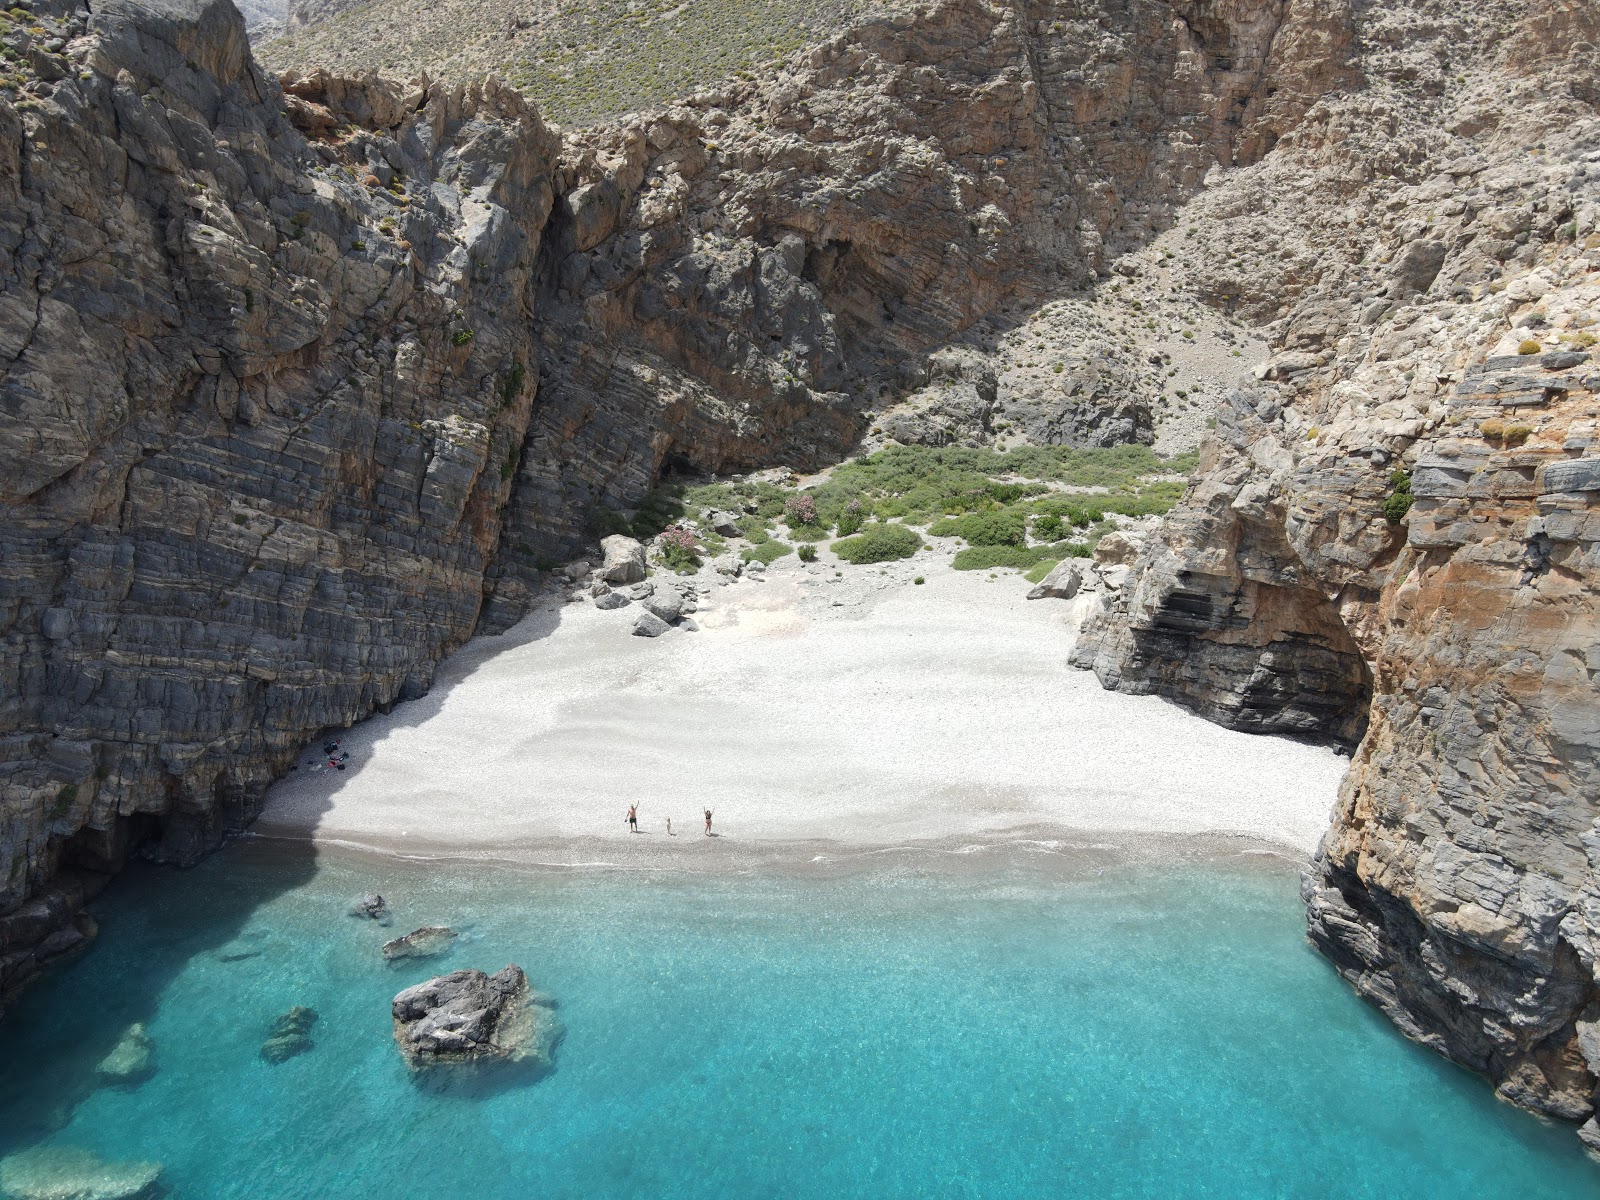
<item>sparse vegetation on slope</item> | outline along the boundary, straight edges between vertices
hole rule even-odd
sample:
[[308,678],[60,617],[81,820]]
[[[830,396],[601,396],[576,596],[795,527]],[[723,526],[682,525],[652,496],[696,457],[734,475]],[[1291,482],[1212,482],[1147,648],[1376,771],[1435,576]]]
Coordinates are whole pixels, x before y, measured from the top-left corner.
[[[302,9],[312,22],[263,43],[256,52],[274,69],[327,67],[347,74],[371,67],[401,76],[464,77],[493,73],[509,80],[550,119],[565,125],[584,124],[685,96],[720,80],[768,67],[799,48],[826,37],[869,7],[859,0],[559,0],[509,14],[480,0],[371,0],[338,11],[337,3]],[[393,37],[395,27],[405,29],[403,40]]]

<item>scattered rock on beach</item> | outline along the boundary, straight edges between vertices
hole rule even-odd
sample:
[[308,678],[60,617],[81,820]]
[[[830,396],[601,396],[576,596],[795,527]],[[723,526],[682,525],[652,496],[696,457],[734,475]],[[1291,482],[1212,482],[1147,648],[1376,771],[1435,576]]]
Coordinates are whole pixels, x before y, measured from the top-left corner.
[[443,926],[426,926],[385,943],[382,947],[383,958],[392,961],[406,958],[427,957],[436,955],[446,951],[457,936],[453,929]]
[[677,628],[685,632],[698,632],[700,628],[697,623],[692,618],[684,617],[678,624]]
[[548,1000],[531,994],[524,971],[513,963],[492,976],[474,968],[452,972],[406,989],[395,996],[392,1003],[395,1041],[413,1069],[444,1063],[458,1063],[489,1059],[511,1061],[540,1060],[547,1064],[560,1030]]
[[576,582],[586,579],[591,574],[592,566],[588,561],[580,560],[564,567],[565,572],[570,579]]
[[1070,599],[1077,595],[1083,580],[1083,573],[1081,565],[1073,559],[1066,559],[1057,564],[1038,585],[1028,592],[1027,599],[1031,600],[1045,598]]
[[23,1151],[0,1161],[0,1194],[11,1200],[150,1200],[161,1193],[160,1178],[163,1168],[161,1164],[150,1162],[106,1162],[91,1151],[72,1147],[44,1146]]
[[724,511],[715,511],[707,514],[706,521],[711,529],[717,534],[724,537],[739,537],[742,532],[738,524],[738,514]]
[[155,1073],[153,1050],[154,1044],[141,1022],[129,1026],[112,1050],[97,1065],[96,1074],[104,1082],[112,1086],[130,1087],[142,1082]]
[[1094,560],[1098,563],[1109,566],[1119,565],[1130,566],[1135,562],[1143,545],[1143,539],[1121,531],[1113,531],[1102,537],[1096,545],[1094,552]]
[[594,607],[601,610],[613,610],[628,606],[630,602],[628,598],[615,591],[610,591],[606,593],[597,595],[594,600]]
[[295,1006],[276,1019],[260,1049],[260,1056],[268,1062],[276,1064],[313,1049],[315,1044],[308,1034],[319,1018],[315,1011],[307,1007]]
[[637,615],[632,627],[632,633],[637,636],[655,638],[666,632],[671,627],[666,622],[652,612],[646,611]]
[[642,582],[645,578],[645,552],[641,543],[635,539],[621,535],[611,535],[602,539],[601,546],[604,553],[604,562],[599,576],[610,584],[624,584]]
[[678,620],[682,614],[684,603],[681,596],[671,591],[662,591],[644,601],[644,608],[662,621],[670,625]]

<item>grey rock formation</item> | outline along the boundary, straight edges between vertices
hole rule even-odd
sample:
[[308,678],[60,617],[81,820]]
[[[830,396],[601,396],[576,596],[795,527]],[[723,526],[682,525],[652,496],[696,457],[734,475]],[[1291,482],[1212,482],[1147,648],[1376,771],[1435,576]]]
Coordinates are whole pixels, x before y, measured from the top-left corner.
[[[1594,646],[1600,639],[1595,413],[1600,377],[1585,360],[1599,316],[1600,127],[1592,84],[1569,60],[1571,47],[1600,39],[1600,14],[1591,7],[1538,3],[1514,27],[1477,8],[1452,11],[1447,25],[1475,76],[1437,89],[1421,108],[1404,98],[1440,67],[1408,49],[1397,10],[1369,8],[1360,15],[1370,55],[1366,99],[1326,114],[1355,141],[1303,133],[1253,172],[1197,202],[1195,271],[1270,318],[1274,354],[1259,383],[1230,397],[1188,496],[1139,554],[1127,583],[1087,625],[1073,656],[1109,686],[1169,695],[1230,726],[1334,739],[1353,751],[1329,831],[1304,881],[1310,936],[1346,979],[1410,1036],[1492,1078],[1504,1099],[1593,1129],[1600,1051],[1593,1033],[1600,1002],[1600,767]],[[1270,254],[1230,250],[1310,212],[1311,229],[1295,236],[1292,273]],[[1376,180],[1351,166],[1381,152],[1411,156],[1406,180]]]
[[431,957],[442,953],[449,949],[457,936],[454,930],[445,926],[425,926],[384,943],[381,949],[383,957],[390,961],[410,958]]
[[446,1063],[468,1063],[481,1060],[534,1061],[547,1064],[560,1030],[545,999],[531,994],[522,968],[510,964],[492,977],[474,969],[452,972],[406,989],[395,996],[392,1005],[395,1040],[413,1070]]
[[610,611],[628,606],[630,602],[627,597],[618,592],[611,591],[595,597],[594,605],[597,609]]

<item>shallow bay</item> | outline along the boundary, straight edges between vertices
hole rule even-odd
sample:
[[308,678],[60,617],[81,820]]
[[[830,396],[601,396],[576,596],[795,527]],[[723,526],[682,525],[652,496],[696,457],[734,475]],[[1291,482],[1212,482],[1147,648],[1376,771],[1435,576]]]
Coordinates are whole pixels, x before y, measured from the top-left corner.
[[[1596,1176],[1569,1133],[1496,1102],[1485,1083],[1404,1041],[1304,944],[1294,868],[1267,856],[1150,861],[1010,845],[956,856],[912,853],[838,867],[723,874],[552,870],[330,856],[246,840],[187,872],[132,869],[100,903],[104,932],[89,953],[27,993],[0,1024],[0,1154],[40,1142],[89,1148],[105,1158],[160,1160],[178,1197],[502,1197],[875,1196],[1566,1197],[1596,1194]],[[469,1093],[416,1086],[390,1042],[389,997],[439,970],[514,962],[558,1001],[566,1031],[552,1075],[525,1085]],[[93,1067],[131,1022],[143,1021],[156,1047],[156,1075],[135,1088],[91,1090]],[[318,1010],[314,1050],[275,1066],[257,1055],[272,1019],[297,1004]],[[378,952],[384,939],[435,922],[465,934],[440,958],[387,965]],[[389,929],[345,915],[351,896],[380,890],[396,910]]]

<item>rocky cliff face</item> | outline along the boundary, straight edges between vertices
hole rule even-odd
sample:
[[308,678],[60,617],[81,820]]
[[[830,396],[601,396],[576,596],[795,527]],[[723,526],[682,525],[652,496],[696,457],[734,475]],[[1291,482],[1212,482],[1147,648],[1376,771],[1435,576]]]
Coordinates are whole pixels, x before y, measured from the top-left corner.
[[[309,71],[271,79],[253,64],[239,13],[226,0],[39,1],[0,31],[13,72],[0,81],[0,521],[4,696],[0,709],[0,992],[82,937],[80,903],[133,850],[187,862],[251,819],[265,786],[311,737],[427,688],[435,662],[479,627],[501,628],[522,613],[540,562],[583,547],[596,509],[625,507],[665,472],[835,460],[867,428],[869,412],[935,376],[925,353],[1060,289],[1091,283],[1113,252],[1158,230],[1211,169],[1259,157],[1342,72],[1349,25],[1345,7],[1255,0],[1220,9],[1150,1],[1017,7],[967,0],[862,24],[773,73],[616,124],[556,138],[518,95],[494,83],[401,85]],[[1096,395],[1039,400],[1038,425],[1067,440],[1103,427]]]
[[[1596,889],[1600,884],[1596,552],[1600,515],[1600,366],[1591,349],[1600,339],[1600,130],[1590,61],[1600,24],[1593,6],[1547,2],[1514,14],[1494,6],[1366,15],[1355,30],[1367,76],[1363,91],[1316,106],[1266,161],[1197,201],[1185,219],[1211,220],[1199,283],[1267,317],[1275,355],[1226,408],[1196,484],[1081,641],[1077,659],[1110,686],[1169,695],[1228,725],[1330,738],[1353,748],[1352,767],[1306,887],[1311,937],[1350,982],[1415,1038],[1492,1077],[1507,1100],[1584,1124],[1584,1139],[1600,1146],[1593,1117],[1600,1066]],[[1260,228],[1308,205],[1314,219],[1262,247]]]

